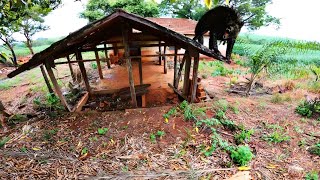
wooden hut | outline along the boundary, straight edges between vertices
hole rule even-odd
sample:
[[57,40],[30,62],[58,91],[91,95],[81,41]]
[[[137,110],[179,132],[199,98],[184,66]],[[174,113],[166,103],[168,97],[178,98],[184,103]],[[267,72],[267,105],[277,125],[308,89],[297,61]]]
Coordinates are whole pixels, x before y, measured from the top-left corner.
[[[170,56],[174,56],[174,75],[172,83],[168,84],[180,97],[194,102],[196,95],[196,87],[199,59],[199,54],[201,54],[218,59],[223,59],[222,54],[217,54],[206,47],[191,39],[181,34],[171,30],[147,19],[134,14],[128,13],[122,10],[116,10],[113,14],[91,23],[76,31],[70,34],[62,40],[56,42],[46,49],[34,55],[31,59],[16,70],[7,75],[11,78],[25,71],[36,67],[40,65],[44,65],[52,83],[56,94],[60,99],[63,105],[70,111],[77,111],[77,108],[71,109],[62,93],[52,69],[59,64],[69,64],[71,75],[73,75],[72,63],[76,63],[79,66],[84,82],[87,93],[86,97],[83,97],[81,103],[85,102],[88,97],[98,92],[93,92],[90,86],[84,62],[97,62],[98,69],[100,78],[103,78],[98,51],[102,50],[106,52],[106,61],[109,69],[114,60],[107,56],[109,50],[116,54],[121,50],[124,52],[121,58],[125,63],[127,67],[131,99],[133,107],[137,107],[136,92],[132,70],[131,60],[146,57],[159,57],[159,63],[164,58],[164,71],[166,71],[166,62],[165,57]],[[134,45],[139,48],[148,47],[159,47],[160,51],[150,55],[142,55],[130,54],[130,48]],[[82,53],[89,51],[94,52],[97,57],[94,59],[83,59]],[[161,53],[161,47],[169,47],[175,47],[174,53],[169,54],[165,52]],[[185,50],[182,60],[178,65],[177,58],[178,55],[177,50],[181,48]],[[178,88],[179,81],[181,74],[184,67],[184,76],[182,89]],[[141,60],[140,59],[139,72],[140,84],[143,84]],[[77,60],[70,60],[69,56],[74,54]],[[60,62],[54,61],[60,58],[65,58],[65,61]],[[191,65],[193,61],[192,76],[191,75]],[[189,80],[192,77],[191,83]],[[192,86],[190,89],[190,83]]]

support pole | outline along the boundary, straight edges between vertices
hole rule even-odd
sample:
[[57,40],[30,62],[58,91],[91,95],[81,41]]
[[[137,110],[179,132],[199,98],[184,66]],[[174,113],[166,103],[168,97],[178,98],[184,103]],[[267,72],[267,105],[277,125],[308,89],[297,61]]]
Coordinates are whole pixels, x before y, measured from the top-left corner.
[[88,94],[91,94],[91,90],[87,75],[86,70],[84,64],[81,60],[83,60],[82,57],[81,53],[82,52],[78,51],[76,53],[76,58],[78,62],[79,67],[81,72],[82,77],[85,83],[86,90],[90,93]]
[[69,107],[67,102],[65,98],[62,93],[57,81],[51,68],[49,64],[46,62],[45,66],[47,70],[48,74],[55,89],[55,91],[60,100],[64,107],[66,107],[66,109],[70,112],[71,112],[71,108]]
[[67,58],[67,60],[69,67],[73,82],[76,82],[76,78],[74,74],[73,68],[72,67],[72,63],[70,63],[70,59],[69,55],[65,58]]
[[180,64],[179,71],[178,71],[176,79],[175,78],[176,84],[175,84],[178,88],[180,78],[181,76],[182,71],[185,61],[187,57],[188,55],[189,57],[189,52],[187,51],[185,51],[185,53],[183,57],[182,62]]
[[[163,56],[164,66],[164,74],[167,74],[167,61],[166,56]],[[164,54],[166,54],[166,46],[164,46]]]
[[197,83],[198,68],[199,64],[199,54],[195,57],[194,58],[193,73],[192,82],[193,88],[192,86],[191,102],[192,103],[194,103],[196,101],[196,97]]
[[191,58],[188,51],[187,53],[186,51],[186,58],[185,67],[184,76],[183,91],[183,95],[186,97],[190,96],[189,95],[189,84],[190,80],[189,82],[190,72],[191,62]]
[[105,52],[105,56],[108,68],[109,70],[111,68],[110,61],[108,57],[108,53],[106,44],[104,44]]
[[129,31],[129,27],[127,24],[122,27],[122,32],[124,48],[125,52],[124,53],[124,57],[126,60],[127,67],[129,78],[130,89],[132,102],[133,107],[136,108],[137,106],[136,94],[134,86],[134,81],[132,69],[131,60],[129,57],[130,53],[128,38]]
[[54,92],[51,86],[46,73],[44,68],[43,65],[40,65],[40,68],[44,79],[47,86],[48,90],[50,94],[53,94]]
[[162,58],[161,54],[162,54],[161,50],[162,51],[161,45],[161,41],[159,41],[159,65],[163,64],[161,62]]
[[103,76],[100,62],[99,55],[97,50],[95,50],[96,64],[97,62],[98,71],[100,79],[103,79]]
[[143,80],[142,67],[142,58],[140,58],[139,61],[139,72],[140,84],[142,85],[143,84]]
[[176,46],[175,45],[175,50],[174,55],[175,53],[174,58],[174,75],[173,84],[174,88],[176,88],[177,90],[177,87],[178,89],[176,80],[177,76],[177,52],[178,50]]

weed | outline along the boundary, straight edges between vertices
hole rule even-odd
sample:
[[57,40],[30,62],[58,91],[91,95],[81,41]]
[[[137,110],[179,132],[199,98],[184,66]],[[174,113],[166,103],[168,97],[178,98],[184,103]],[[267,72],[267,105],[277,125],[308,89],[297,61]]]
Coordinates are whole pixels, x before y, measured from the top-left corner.
[[90,64],[92,69],[97,69],[98,67],[96,62],[91,62]]
[[262,139],[271,143],[280,143],[284,141],[288,141],[290,140],[290,136],[288,136],[283,133],[277,132],[279,131],[274,131],[274,132],[268,135],[266,135],[262,136]]
[[0,148],[1,148],[11,139],[8,137],[3,137],[0,142]]
[[150,135],[150,139],[152,143],[155,143],[156,141],[156,135],[152,133]]
[[20,147],[20,151],[24,153],[25,153],[27,152],[27,148],[26,147],[22,147],[21,149]]
[[202,147],[202,151],[201,151],[206,157],[211,156],[216,149],[217,147],[217,141],[214,141],[211,146],[210,146],[206,148]]
[[242,144],[242,143],[250,141],[250,139],[251,135],[255,132],[254,131],[253,129],[249,130],[242,130],[241,133],[235,135],[234,138],[236,142],[236,144]]
[[312,100],[307,100],[299,104],[297,108],[295,109],[296,113],[301,114],[299,115],[305,116],[309,118],[314,114],[316,113],[320,113],[320,99],[318,98],[316,98]]
[[88,149],[89,148],[85,147],[81,150],[81,155],[84,155],[88,153]]
[[45,130],[43,136],[43,138],[47,141],[52,141],[52,139],[53,141],[52,136],[56,135],[57,131],[57,129],[54,129],[50,130]]
[[156,135],[160,137],[160,138],[164,136],[165,134],[165,132],[163,131],[157,131]]
[[231,109],[235,114],[239,114],[240,110],[239,112],[239,104],[241,104],[237,101],[234,105],[229,106]]
[[303,131],[299,126],[295,126],[294,129],[296,132],[300,134],[304,132]]
[[215,106],[219,109],[220,109],[224,112],[226,112],[229,106],[228,101],[224,100],[225,99],[221,99],[215,102]]
[[299,141],[298,144],[299,147],[304,147],[307,143],[305,139],[303,139]]
[[234,150],[231,151],[231,159],[238,165],[242,166],[246,166],[253,157],[253,155],[250,148],[247,146],[240,146],[238,147]]
[[272,94],[271,101],[272,103],[276,104],[280,104],[284,102],[289,102],[293,100],[291,99],[290,95],[286,95],[274,94],[273,96]]
[[212,119],[208,119],[200,120],[196,122],[196,126],[198,126],[198,127],[204,124],[204,125],[208,127],[220,125],[221,124],[219,120],[215,118],[210,118]]
[[177,109],[175,108],[171,108],[167,113],[162,116],[166,119],[169,119],[170,116],[178,114],[177,113]]
[[108,132],[108,128],[98,128],[97,133],[98,131],[98,135],[104,135]]
[[90,137],[89,140],[90,142],[97,141],[98,141],[98,139],[95,135],[94,137]]
[[283,127],[278,124],[271,124],[263,122],[264,125],[267,129],[271,129],[275,131],[276,130],[278,130],[283,131]]
[[307,150],[312,154],[314,154],[320,156],[320,141],[314,145]]
[[220,120],[220,123],[226,128],[232,131],[234,131],[238,129],[238,126],[232,121],[227,119],[224,119]]
[[319,176],[317,172],[315,171],[310,171],[312,172],[308,172],[305,177],[305,180],[318,180],[319,178]]

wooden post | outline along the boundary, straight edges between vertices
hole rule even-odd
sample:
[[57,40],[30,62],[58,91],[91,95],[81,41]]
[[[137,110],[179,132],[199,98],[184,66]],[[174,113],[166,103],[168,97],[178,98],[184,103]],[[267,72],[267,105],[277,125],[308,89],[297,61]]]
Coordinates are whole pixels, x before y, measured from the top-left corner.
[[142,67],[142,58],[140,58],[139,61],[139,72],[140,84],[142,85],[143,84],[143,80]]
[[97,50],[95,50],[95,54],[97,65],[99,75],[100,79],[103,79],[103,76],[100,62],[99,55]]
[[110,69],[111,67],[110,62],[108,58],[108,53],[106,44],[104,44],[105,51],[105,55],[108,68]]
[[45,66],[47,70],[48,74],[55,89],[55,91],[57,95],[62,103],[64,107],[66,107],[69,112],[71,112],[71,108],[69,107],[67,102],[61,91],[61,90],[55,77],[50,65],[49,65],[47,61],[45,65]]
[[78,51],[76,53],[76,58],[78,62],[79,67],[81,72],[82,77],[85,83],[86,90],[90,93],[88,94],[91,94],[91,90],[87,75],[86,70],[84,64],[81,60],[83,60],[82,57],[81,53],[82,52]]
[[163,64],[161,62],[162,58],[161,54],[162,54],[161,50],[162,51],[161,45],[161,41],[159,41],[159,65]]
[[127,67],[129,78],[130,89],[132,102],[133,107],[136,108],[137,106],[136,94],[134,86],[134,81],[132,69],[131,60],[129,57],[130,53],[128,38],[129,31],[129,27],[127,24],[122,27],[122,32],[124,48],[125,52],[124,53],[124,57],[126,60]]
[[192,82],[193,88],[192,86],[191,102],[192,103],[194,103],[196,99],[197,82],[198,69],[199,63],[199,54],[195,57],[194,58],[193,73]]
[[40,68],[44,79],[48,89],[49,93],[52,94],[54,93],[49,81],[47,75],[43,66],[44,65],[40,65]]
[[115,43],[111,45],[114,47],[113,52],[114,52],[114,56],[118,56],[118,51],[117,44]]
[[[167,62],[166,57],[167,56],[163,56],[164,66],[164,74],[167,74]],[[164,55],[166,54],[166,46],[164,46]]]
[[188,97],[189,93],[189,84],[190,80],[189,82],[190,72],[191,62],[191,58],[188,52],[186,52],[186,58],[185,67],[184,76],[183,91],[183,95],[186,97]]
[[76,78],[74,74],[73,67],[72,69],[72,64],[70,63],[70,59],[69,55],[66,57],[68,62],[69,67],[73,82],[76,82]]
[[176,85],[178,88],[180,78],[181,76],[182,71],[185,61],[187,57],[188,55],[189,57],[189,52],[187,51],[185,51],[185,53],[183,57],[182,62],[180,64],[179,70],[177,74],[177,76],[175,80],[176,81]]
[[173,84],[174,88],[176,88],[177,90],[177,87],[178,89],[176,80],[177,76],[177,52],[178,50],[176,46],[175,45],[175,50],[174,55],[175,53],[174,58],[174,75]]

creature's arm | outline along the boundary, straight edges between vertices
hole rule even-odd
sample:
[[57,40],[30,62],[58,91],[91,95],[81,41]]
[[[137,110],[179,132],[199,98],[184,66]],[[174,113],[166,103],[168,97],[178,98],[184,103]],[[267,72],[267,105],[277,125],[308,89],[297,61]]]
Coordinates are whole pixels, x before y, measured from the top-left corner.
[[212,31],[210,31],[209,45],[209,49],[214,50],[214,52],[219,52],[217,42],[217,37],[216,33],[215,33]]
[[234,44],[235,43],[235,39],[231,38],[233,39],[229,39],[228,38],[227,43],[226,58],[228,63],[230,63],[230,59]]

